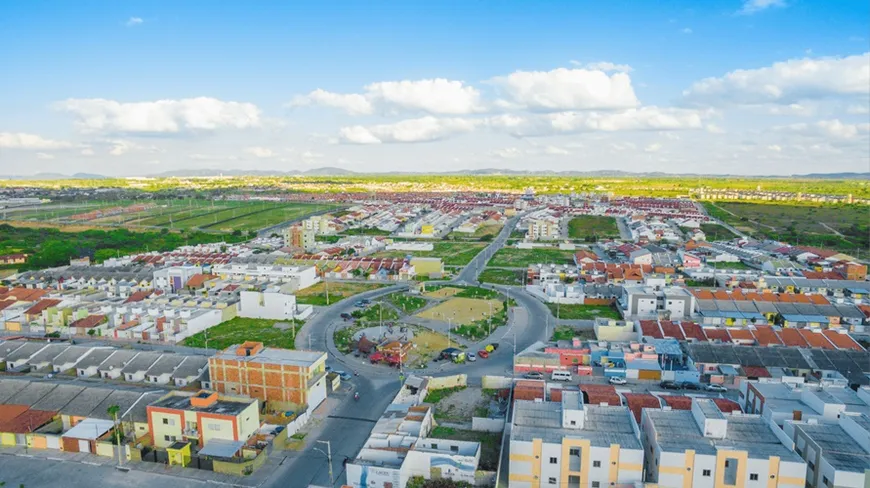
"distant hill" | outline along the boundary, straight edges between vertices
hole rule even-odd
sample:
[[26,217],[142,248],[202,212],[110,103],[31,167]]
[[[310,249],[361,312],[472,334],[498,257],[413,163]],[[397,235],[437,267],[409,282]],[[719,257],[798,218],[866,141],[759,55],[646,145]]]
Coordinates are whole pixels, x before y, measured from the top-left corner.
[[842,173],[815,173],[800,175],[793,175],[793,177],[800,178],[825,179],[870,179],[870,172],[857,173],[853,172],[844,172]]

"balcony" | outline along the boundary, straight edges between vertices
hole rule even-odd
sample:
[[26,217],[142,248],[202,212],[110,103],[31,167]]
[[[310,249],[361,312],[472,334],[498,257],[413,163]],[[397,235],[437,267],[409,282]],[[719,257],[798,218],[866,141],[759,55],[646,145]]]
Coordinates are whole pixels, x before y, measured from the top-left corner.
[[199,433],[197,429],[186,429],[184,430],[183,431],[183,436],[189,438],[199,438]]

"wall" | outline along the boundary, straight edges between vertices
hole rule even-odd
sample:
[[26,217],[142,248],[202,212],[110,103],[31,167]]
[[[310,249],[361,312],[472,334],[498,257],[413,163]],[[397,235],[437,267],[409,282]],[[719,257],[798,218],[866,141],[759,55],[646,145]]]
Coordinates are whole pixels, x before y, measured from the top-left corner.
[[434,390],[450,388],[463,386],[467,386],[467,375],[462,374],[435,378],[430,376],[428,379],[428,390]]
[[255,459],[240,463],[227,462],[216,460],[213,461],[213,468],[214,472],[239,476],[246,474],[249,470],[254,471],[260,468],[265,462],[268,455],[264,449]]
[[482,377],[482,389],[495,389],[508,388],[512,387],[512,378],[508,377],[500,376],[488,376],[486,375]]
[[294,317],[296,310],[296,300],[295,296],[281,293],[267,293],[248,291],[243,291],[240,295],[240,301],[238,314],[242,317],[283,320],[288,320]]
[[505,418],[500,418],[494,419],[479,417],[472,417],[472,431],[495,432],[502,432],[505,424]]

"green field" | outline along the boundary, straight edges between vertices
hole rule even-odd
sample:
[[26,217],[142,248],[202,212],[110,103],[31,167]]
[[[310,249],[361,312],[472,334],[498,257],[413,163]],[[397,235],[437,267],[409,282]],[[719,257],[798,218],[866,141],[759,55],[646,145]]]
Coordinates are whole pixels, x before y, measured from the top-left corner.
[[486,245],[482,243],[468,242],[449,242],[437,241],[433,243],[433,251],[384,251],[374,254],[373,257],[385,257],[400,258],[410,255],[417,257],[441,257],[444,265],[451,266],[463,266],[469,263]]
[[706,262],[707,265],[716,269],[726,269],[743,270],[752,269],[741,262]]
[[392,294],[387,297],[390,302],[398,309],[407,314],[411,314],[415,312],[426,305],[429,302],[421,297],[399,292]]
[[[861,205],[806,205],[768,204],[733,202],[704,202],[704,206],[711,215],[732,225],[738,229],[757,237],[765,237],[797,245],[805,245],[831,248],[846,251],[870,249],[870,207]],[[839,237],[834,231],[843,235]]]
[[702,223],[700,227],[704,233],[707,241],[730,240],[739,237],[726,228],[718,224],[706,223]]
[[578,319],[592,320],[599,317],[611,319],[620,319],[620,316],[614,307],[605,305],[564,304],[560,305],[552,303],[546,304],[554,316],[558,315],[558,319],[580,320]]
[[516,268],[524,268],[532,264],[573,264],[573,259],[574,251],[565,251],[554,248],[538,248],[530,249],[502,248],[493,256],[488,265],[493,267]]
[[479,282],[506,285],[522,285],[523,271],[519,270],[501,269],[485,268],[479,276]]
[[[296,292],[297,303],[324,306],[333,304],[345,298],[365,292],[380,288],[387,285],[372,283],[348,282],[338,282],[330,281],[328,284],[322,281],[312,286]],[[327,301],[327,292],[328,291],[329,298]]]
[[205,225],[204,228],[229,232],[237,230],[247,231],[263,229],[280,223],[299,218],[311,213],[322,207],[309,204],[298,204],[258,205],[252,207],[237,210],[237,215],[247,210],[248,215],[243,215],[215,224]]
[[398,320],[399,316],[396,310],[390,307],[381,305],[380,303],[376,303],[363,309],[355,310],[351,315],[358,320],[370,323],[378,323],[382,321],[388,322]]
[[[185,339],[184,346],[202,348],[206,347],[206,338],[208,348],[221,350],[233,345],[240,344],[246,341],[262,342],[265,346],[288,349],[295,349],[295,335],[305,322],[292,320],[280,321],[237,317]],[[292,324],[292,328],[284,330],[274,327],[275,322],[284,322]]]
[[611,217],[588,215],[582,215],[573,218],[569,221],[568,228],[568,237],[574,239],[582,239],[591,242],[603,237],[619,237],[619,230],[615,218]]

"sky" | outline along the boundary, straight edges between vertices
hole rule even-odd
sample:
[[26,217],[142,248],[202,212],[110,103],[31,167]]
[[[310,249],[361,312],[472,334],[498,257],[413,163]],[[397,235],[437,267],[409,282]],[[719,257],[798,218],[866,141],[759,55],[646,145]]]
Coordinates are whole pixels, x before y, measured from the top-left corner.
[[569,1],[482,1],[318,2],[108,1],[0,1],[0,175],[29,175],[42,172],[136,176],[186,169],[303,171],[328,166],[363,172],[440,172],[484,168],[567,171],[615,170],[641,172],[764,175],[870,171],[870,3],[865,0]]

